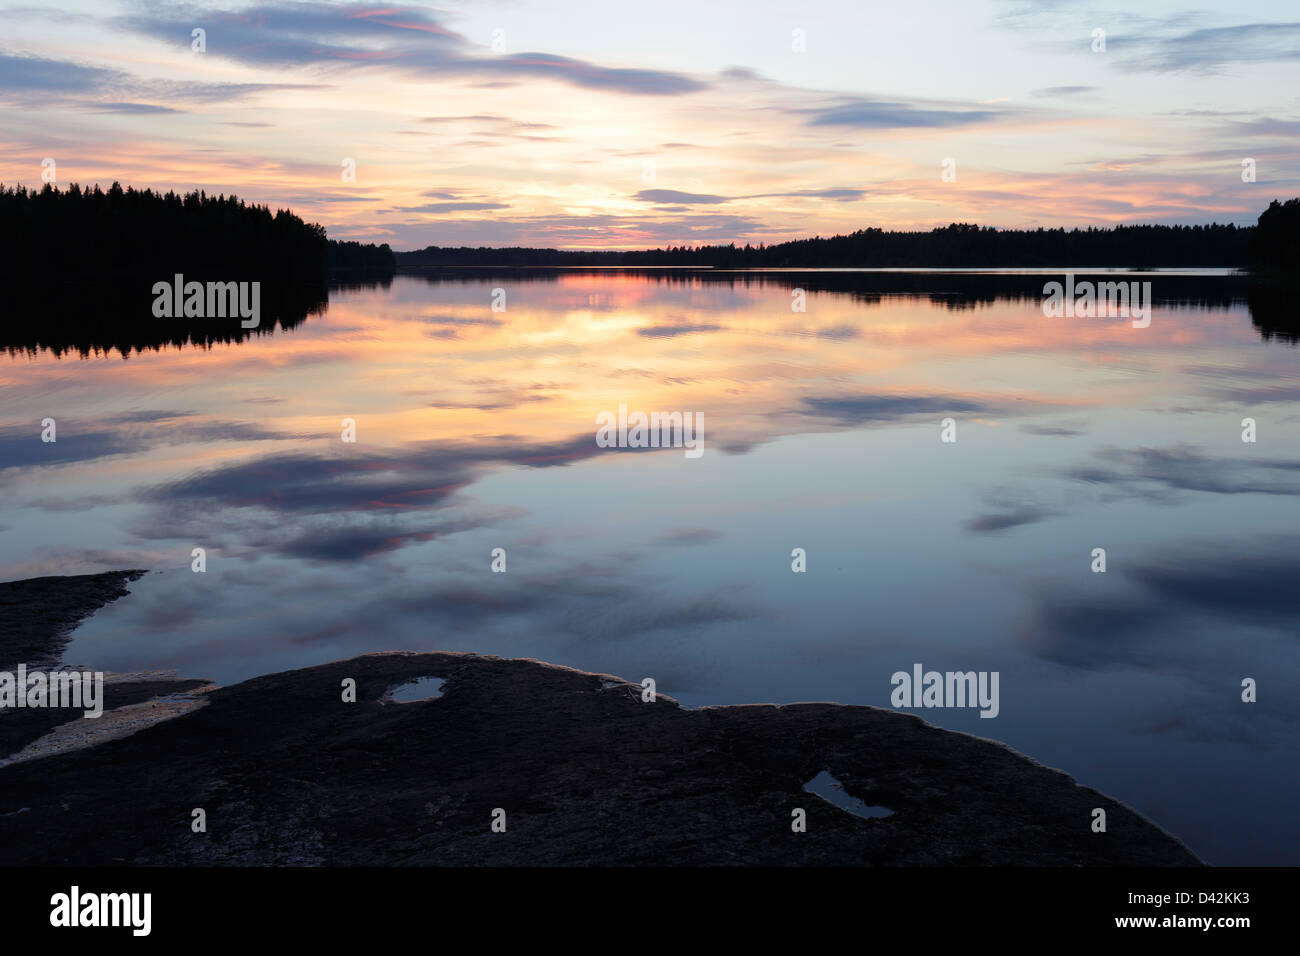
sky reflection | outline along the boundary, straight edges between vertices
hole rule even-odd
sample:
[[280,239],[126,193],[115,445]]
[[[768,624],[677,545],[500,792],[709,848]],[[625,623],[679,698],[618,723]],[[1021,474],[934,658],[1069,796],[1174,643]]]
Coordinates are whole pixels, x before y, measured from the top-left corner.
[[[927,721],[1001,740],[1137,807],[1213,863],[1300,863],[1300,842],[1289,811],[1300,797],[1295,725],[1297,576],[1300,378],[1294,346],[1262,339],[1244,305],[1156,305],[1149,329],[1118,319],[1045,319],[1035,299],[956,300],[811,290],[806,313],[792,313],[789,281],[721,283],[610,273],[434,282],[400,276],[389,288],[335,293],[327,311],[288,330],[234,344],[84,359],[41,353],[0,358],[1,574],[6,579],[140,566],[154,570],[77,632],[66,660],[119,671],[163,667],[224,682],[380,649],[473,650],[656,679],[660,691],[692,704],[823,699],[889,706],[890,674],[918,662],[938,670],[1000,670],[1003,704],[995,721],[957,710],[919,711]],[[594,417],[619,407],[705,414],[705,455],[597,448]],[[1259,704],[1240,703],[1240,677],[1260,680]],[[1107,574],[1088,571],[1094,546],[1108,549]],[[792,548],[808,550],[808,574],[790,573]],[[207,573],[190,573],[191,548],[207,549]],[[494,547],[507,549],[508,573],[489,573]],[[58,442],[39,441],[42,418],[57,418]],[[958,442],[940,443],[940,419],[956,419]],[[340,441],[341,419],[356,419],[357,443]],[[1258,442],[1239,440],[1245,416],[1257,420]],[[496,287],[506,289],[507,311],[490,310]]]

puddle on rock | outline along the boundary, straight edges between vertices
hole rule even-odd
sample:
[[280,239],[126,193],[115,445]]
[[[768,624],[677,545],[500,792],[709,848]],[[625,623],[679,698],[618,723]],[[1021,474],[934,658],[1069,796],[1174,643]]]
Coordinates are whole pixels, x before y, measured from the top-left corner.
[[391,687],[385,694],[385,698],[400,702],[408,702],[438,698],[442,696],[442,690],[446,679],[432,676],[421,678]]
[[842,784],[827,771],[823,770],[803,785],[803,790],[821,797],[837,807],[856,816],[868,819],[892,816],[895,811],[882,806],[867,806],[863,800],[852,796],[845,791]]

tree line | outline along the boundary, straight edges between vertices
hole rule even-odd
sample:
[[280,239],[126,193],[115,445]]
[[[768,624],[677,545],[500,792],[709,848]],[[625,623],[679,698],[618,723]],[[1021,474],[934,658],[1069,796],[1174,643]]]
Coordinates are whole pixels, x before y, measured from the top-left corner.
[[[136,351],[183,345],[206,347],[291,328],[327,307],[329,288],[341,282],[385,281],[395,273],[394,257],[390,247],[329,240],[322,225],[306,222],[290,211],[247,203],[235,196],[138,190],[115,183],[108,189],[46,186],[38,189],[0,187],[0,261],[6,270],[5,309],[0,314],[0,349],[31,353],[46,347],[57,354],[119,351],[124,357]],[[172,283],[177,273],[189,282],[259,282],[261,315],[257,328],[243,329],[238,318],[156,318],[152,310],[155,282]]]
[[289,210],[248,203],[234,195],[210,195],[200,189],[186,194],[124,188],[115,181],[109,189],[83,188],[74,183],[61,190],[50,184],[38,189],[0,187],[0,260],[17,274],[75,279],[146,275],[166,279],[178,272],[197,280],[323,281],[332,269],[394,270],[395,262],[390,247],[329,240],[322,225],[306,222]]
[[978,268],[1017,267],[1275,267],[1298,262],[1297,247],[1300,242],[1300,200],[1293,199],[1284,204],[1274,201],[1255,227],[1213,223],[1208,225],[1118,225],[1114,227],[1002,229],[960,222],[927,231],[888,231],[872,227],[846,235],[811,238],[773,244],[679,246],[633,251],[579,251],[537,248],[437,247],[396,254],[400,266],[685,266],[718,268],[919,267]]
[[1291,198],[1284,203],[1274,200],[1259,218],[1254,237],[1255,266],[1260,271],[1280,273],[1290,271],[1294,279],[1294,270],[1300,267],[1300,198]]

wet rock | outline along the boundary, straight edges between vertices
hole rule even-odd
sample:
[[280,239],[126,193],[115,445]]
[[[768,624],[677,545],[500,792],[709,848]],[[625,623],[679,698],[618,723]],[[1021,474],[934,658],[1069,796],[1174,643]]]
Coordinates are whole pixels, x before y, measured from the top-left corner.
[[[119,856],[137,864],[520,865],[1195,865],[1199,862],[1180,842],[1125,806],[995,742],[934,727],[914,716],[874,707],[809,704],[684,709],[662,693],[654,704],[604,689],[611,677],[536,662],[450,653],[382,653],[258,678],[205,694],[208,706],[100,746],[0,768],[0,815],[31,807],[20,816],[0,816],[0,863],[106,865]],[[802,790],[802,784],[826,768],[852,797],[896,811],[888,818],[862,819]],[[427,674],[446,679],[441,698],[395,706],[382,700],[389,686]],[[206,809],[207,833],[190,832],[190,810]],[[1090,831],[1092,808],[1106,809],[1108,833]],[[791,832],[791,810],[806,810],[807,832]],[[357,681],[358,702],[341,702],[344,678]],[[490,829],[496,808],[506,810],[506,832]],[[664,766],[674,766],[670,787],[663,786]]]
[[[74,627],[101,607],[131,593],[125,586],[147,573],[142,570],[123,570],[90,575],[45,577],[0,583],[0,669],[14,674],[21,663],[29,670],[53,671],[63,668],[61,657]],[[170,700],[160,707],[150,702],[196,690],[209,683],[202,680],[176,678],[156,675],[117,675],[107,678],[103,688],[103,717],[85,720],[80,711],[57,708],[0,708],[0,764],[34,752],[55,751],[90,743],[95,736],[128,733],[132,723],[141,727],[185,709]],[[153,712],[147,720],[133,710],[134,706]],[[79,666],[75,669],[83,671],[95,668]]]
[[86,575],[41,577],[12,582],[0,582],[0,670],[13,671],[19,663],[26,663],[31,668],[48,668],[57,664],[71,632],[84,619],[103,606],[129,593],[125,585],[145,575],[145,570],[125,570]]

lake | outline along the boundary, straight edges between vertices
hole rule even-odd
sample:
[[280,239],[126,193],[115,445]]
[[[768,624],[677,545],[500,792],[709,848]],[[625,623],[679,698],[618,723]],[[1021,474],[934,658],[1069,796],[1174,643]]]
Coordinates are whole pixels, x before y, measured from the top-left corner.
[[[326,310],[270,334],[121,354],[19,348],[0,354],[0,580],[143,567],[152,571],[76,631],[64,660],[118,672],[167,669],[224,683],[381,649],[459,650],[546,661],[655,683],[686,706],[820,700],[890,707],[895,672],[998,672],[1001,702],[992,720],[970,707],[909,709],[931,723],[996,739],[1136,808],[1216,865],[1300,864],[1300,747],[1294,702],[1300,694],[1300,508],[1300,355],[1283,306],[1254,303],[1226,271],[1143,274],[1156,299],[1146,328],[1119,317],[1045,317],[1041,274],[816,274],[505,270],[421,276],[331,290]],[[703,450],[599,446],[596,421],[621,410],[696,415]],[[1257,702],[1243,702],[1243,679],[1257,681]],[[56,420],[57,441],[40,440],[45,418]]]

